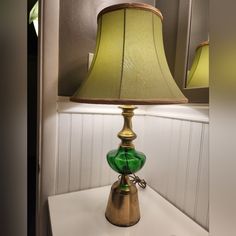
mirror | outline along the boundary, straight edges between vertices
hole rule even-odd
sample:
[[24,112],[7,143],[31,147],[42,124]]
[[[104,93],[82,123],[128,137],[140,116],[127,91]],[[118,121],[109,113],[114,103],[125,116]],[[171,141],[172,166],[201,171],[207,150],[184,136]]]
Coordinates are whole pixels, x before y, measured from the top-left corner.
[[[200,59],[202,52],[209,54],[209,35],[209,0],[179,0],[178,24],[176,48],[175,67],[174,77],[178,85],[182,91],[189,100],[190,103],[208,103],[209,99],[209,56],[204,56],[205,59],[201,62],[200,71],[198,67],[201,60]],[[207,74],[207,83],[195,83],[193,80],[200,76],[202,79],[204,73]],[[198,72],[196,77],[194,72]],[[191,79],[194,83],[190,83]]]
[[191,15],[189,35],[189,42],[187,62],[187,72],[185,80],[185,88],[192,88],[209,87],[209,11],[208,13],[209,0],[192,0],[191,9]]

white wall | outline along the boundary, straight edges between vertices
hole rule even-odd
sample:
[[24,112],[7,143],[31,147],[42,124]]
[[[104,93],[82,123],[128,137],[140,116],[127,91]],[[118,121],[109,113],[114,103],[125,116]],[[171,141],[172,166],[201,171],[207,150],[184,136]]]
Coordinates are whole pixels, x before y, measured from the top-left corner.
[[145,124],[145,136],[148,140],[145,147],[146,153],[149,157],[145,169],[145,176],[150,186],[176,206],[204,227],[208,229],[208,194],[209,190],[208,179],[208,124],[203,122],[199,122],[158,117],[147,117]]
[[0,105],[1,109],[0,116],[0,186],[1,191],[0,196],[0,235],[13,236],[23,236],[27,235],[27,0],[19,1],[10,0],[0,2],[0,14],[1,18],[0,29],[0,50],[1,54],[0,59]]
[[[235,12],[236,6],[236,1],[225,1],[223,5],[221,1],[218,0],[214,1],[210,1],[210,87],[210,117],[211,121],[210,126],[210,231],[212,236],[229,236],[236,235],[236,146],[236,85],[236,69],[235,65],[236,59],[236,27],[235,29],[236,16]],[[219,8],[221,13],[219,18]]]
[[161,12],[163,16],[163,36],[165,52],[167,59],[168,64],[172,75],[174,75],[175,69],[176,48],[177,44],[177,37],[178,25],[179,5],[179,0],[174,0],[176,1],[170,0],[156,0],[155,3],[156,8],[158,8]]

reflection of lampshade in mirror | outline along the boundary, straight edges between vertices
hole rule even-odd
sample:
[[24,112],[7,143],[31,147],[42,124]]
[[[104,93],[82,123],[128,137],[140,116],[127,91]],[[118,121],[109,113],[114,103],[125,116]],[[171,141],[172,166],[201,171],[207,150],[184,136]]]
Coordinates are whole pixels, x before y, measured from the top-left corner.
[[37,1],[31,10],[29,16],[29,24],[33,23],[37,36],[38,34],[38,1]]
[[207,41],[202,43],[197,47],[195,55],[192,66],[188,75],[187,84],[186,88],[203,87],[209,87],[209,41]]

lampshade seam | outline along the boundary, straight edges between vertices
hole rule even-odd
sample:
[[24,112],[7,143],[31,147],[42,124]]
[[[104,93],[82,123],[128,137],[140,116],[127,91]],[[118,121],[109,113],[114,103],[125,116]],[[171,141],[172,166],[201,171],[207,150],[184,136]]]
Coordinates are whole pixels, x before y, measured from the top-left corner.
[[124,66],[124,58],[125,48],[125,44],[126,28],[126,9],[124,9],[124,24],[123,39],[123,48],[122,55],[121,70],[121,74],[120,83],[119,94],[119,98],[121,98],[121,91],[123,78]]

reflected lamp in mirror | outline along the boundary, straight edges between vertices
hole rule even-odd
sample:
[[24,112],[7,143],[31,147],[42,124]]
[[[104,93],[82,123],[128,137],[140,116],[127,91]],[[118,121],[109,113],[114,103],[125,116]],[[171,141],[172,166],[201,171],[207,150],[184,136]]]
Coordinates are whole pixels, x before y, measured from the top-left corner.
[[117,135],[122,140],[118,148],[107,153],[107,160],[111,168],[115,171],[120,174],[120,178],[112,185],[105,214],[108,221],[114,225],[123,226],[130,226],[135,224],[140,220],[140,215],[137,189],[130,176],[142,168],[146,159],[145,155],[134,148],[133,140],[137,137],[132,128],[131,120],[134,113],[135,105],[168,104],[186,103],[187,100],[176,84],[171,74],[167,63],[163,45],[162,26],[163,17],[159,10],[150,5],[138,3],[125,3],[111,6],[102,10],[98,16],[98,27],[95,54],[87,77],[75,93],[69,100],[81,103],[110,104],[120,104],[124,121],[123,129]]
[[187,88],[194,88],[209,87],[209,41],[207,41],[202,43],[197,47],[194,58],[193,63],[190,70],[188,74],[187,83],[186,89]]
[[33,23],[35,31],[38,37],[38,14],[39,10],[38,1],[37,1],[31,10],[29,16],[29,24]]

